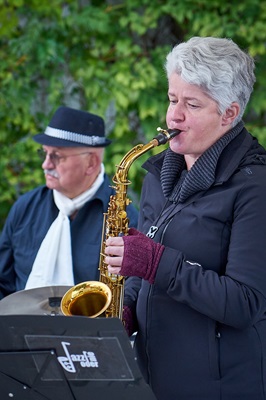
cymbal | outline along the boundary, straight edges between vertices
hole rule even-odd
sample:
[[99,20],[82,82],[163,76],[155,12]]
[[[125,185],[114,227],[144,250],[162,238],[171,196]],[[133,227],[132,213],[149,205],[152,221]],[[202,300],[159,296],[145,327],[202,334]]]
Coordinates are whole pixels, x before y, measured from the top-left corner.
[[0,315],[63,315],[60,308],[60,305],[62,297],[72,286],[46,286],[48,287],[43,287],[19,291],[7,296],[0,301]]

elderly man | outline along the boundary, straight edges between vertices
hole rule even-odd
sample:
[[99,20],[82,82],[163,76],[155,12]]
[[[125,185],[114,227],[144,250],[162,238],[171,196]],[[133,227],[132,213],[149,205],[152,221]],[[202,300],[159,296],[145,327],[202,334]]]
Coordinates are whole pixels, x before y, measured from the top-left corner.
[[[7,218],[0,240],[0,299],[19,290],[48,286],[59,285],[71,286],[84,281],[99,279],[98,263],[100,254],[103,213],[107,210],[109,200],[113,190],[110,186],[110,182],[104,171],[103,159],[104,148],[111,143],[105,136],[104,120],[100,117],[87,112],[66,107],[58,108],[45,132],[34,136],[34,140],[42,145],[39,153],[43,162],[42,166],[47,184],[37,188],[21,196],[13,206]],[[137,212],[133,206],[128,206],[128,214],[131,226],[137,226]]]

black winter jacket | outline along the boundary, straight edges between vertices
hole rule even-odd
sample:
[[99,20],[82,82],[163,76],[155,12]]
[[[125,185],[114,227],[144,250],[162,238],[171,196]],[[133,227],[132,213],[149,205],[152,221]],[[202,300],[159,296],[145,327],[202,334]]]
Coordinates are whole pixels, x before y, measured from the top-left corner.
[[[266,152],[244,128],[239,135],[222,151],[216,170],[215,183],[206,191],[196,193],[185,202],[167,210],[159,223],[159,230],[155,237],[155,241],[163,243],[165,247],[153,285],[134,277],[127,279],[125,301],[133,310],[136,306],[138,331],[135,343],[139,364],[144,377],[151,386],[158,400],[266,400],[266,188]],[[143,166],[149,171],[145,178],[141,200],[139,229],[146,234],[158,218],[166,201],[161,190],[160,172],[164,156],[164,152],[150,158]]]

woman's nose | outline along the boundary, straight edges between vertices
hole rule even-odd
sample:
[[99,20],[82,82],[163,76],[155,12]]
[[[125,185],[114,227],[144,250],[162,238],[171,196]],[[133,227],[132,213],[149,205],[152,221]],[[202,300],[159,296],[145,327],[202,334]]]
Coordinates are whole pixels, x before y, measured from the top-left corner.
[[184,109],[183,105],[181,103],[177,102],[174,107],[173,114],[174,118],[176,119],[183,120],[185,118]]
[[167,117],[168,124],[170,120],[174,121],[184,121],[185,117],[184,107],[179,103],[177,103],[168,108]]

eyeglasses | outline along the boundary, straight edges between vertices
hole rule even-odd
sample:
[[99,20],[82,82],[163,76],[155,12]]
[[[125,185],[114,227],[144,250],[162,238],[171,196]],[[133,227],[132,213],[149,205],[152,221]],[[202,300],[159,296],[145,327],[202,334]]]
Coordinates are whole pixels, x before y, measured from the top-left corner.
[[57,166],[63,158],[64,159],[65,159],[69,157],[81,155],[86,154],[92,154],[92,152],[84,152],[72,154],[67,155],[63,155],[61,156],[55,153],[51,153],[49,154],[41,148],[37,150],[37,153],[43,163],[45,161],[46,157],[49,157],[50,161],[55,165]]

